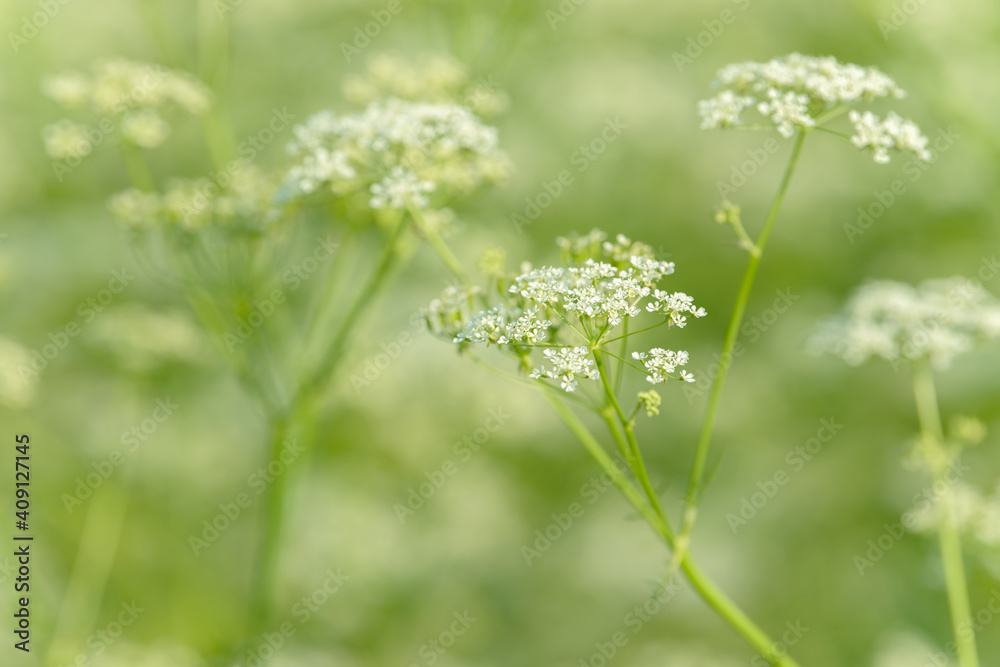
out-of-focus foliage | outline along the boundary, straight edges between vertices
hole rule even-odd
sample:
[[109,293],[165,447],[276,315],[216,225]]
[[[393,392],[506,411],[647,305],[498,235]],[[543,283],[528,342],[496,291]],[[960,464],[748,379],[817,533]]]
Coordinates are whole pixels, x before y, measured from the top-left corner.
[[[247,601],[261,512],[253,503],[197,556],[188,544],[245,492],[266,454],[262,422],[185,306],[177,285],[138,256],[105,207],[107,196],[130,186],[111,133],[96,132],[76,165],[47,156],[42,130],[67,114],[42,92],[45,77],[113,58],[159,63],[200,76],[232,121],[232,139],[206,148],[202,135],[227,136],[217,113],[171,115],[169,134],[149,158],[156,179],[212,177],[211,153],[235,152],[265,127],[277,109],[301,122],[324,107],[347,112],[369,92],[356,79],[377,53],[393,52],[412,64],[446,52],[469,68],[464,95],[488,98],[511,169],[510,181],[457,210],[449,241],[469,268],[487,247],[506,247],[509,257],[550,260],[555,237],[596,227],[649,241],[660,258],[672,260],[709,316],[672,335],[698,379],[711,375],[747,252],[712,217],[723,197],[739,205],[744,226],[755,235],[778,181],[791,142],[757,132],[700,131],[697,107],[721,65],[799,51],[880,68],[909,92],[905,110],[929,135],[935,160],[924,168],[902,157],[882,166],[823,135],[810,136],[762,266],[715,433],[718,454],[693,545],[705,568],[771,634],[806,627],[793,652],[804,666],[913,665],[949,642],[945,597],[933,539],[895,530],[903,514],[915,510],[928,482],[902,464],[917,431],[908,368],[856,368],[805,353],[807,336],[864,280],[970,276],[1000,294],[1000,41],[1000,6],[992,1],[804,3],[708,2],[387,2],[110,0],[101,3],[5,1],[0,80],[0,424],[11,451],[15,431],[32,434],[34,520],[33,653],[23,657],[4,643],[2,664],[67,665],[82,654],[94,665],[244,665],[269,639],[247,636]],[[274,653],[273,665],[597,665],[616,631],[628,638],[609,665],[680,667],[748,664],[751,652],[689,592],[663,589],[664,552],[536,395],[467,364],[424,332],[416,311],[441,292],[446,273],[423,246],[356,341],[313,456],[296,464],[280,584],[290,634]],[[961,358],[938,381],[944,416],[975,415],[987,426],[984,440],[964,456],[963,482],[989,497],[1000,475],[1000,350],[989,348]],[[652,474],[672,512],[679,510],[709,382],[662,387],[661,415],[640,425]],[[982,547],[968,559],[972,605],[978,611],[1000,594],[1000,555]],[[284,267],[303,261],[326,227],[317,213],[292,231]],[[267,172],[286,167],[290,126],[254,153],[253,165]],[[369,247],[345,249],[325,271],[361,272],[373,262]],[[984,665],[1000,657],[1000,619],[978,634]],[[308,303],[294,294],[285,313],[290,337]],[[13,558],[0,555],[3,600],[10,605]],[[37,352],[46,366],[26,384],[18,370]],[[123,605],[142,609],[112,642]],[[572,502],[586,509],[568,528],[557,523]],[[5,448],[0,469],[11,478],[13,455]]]

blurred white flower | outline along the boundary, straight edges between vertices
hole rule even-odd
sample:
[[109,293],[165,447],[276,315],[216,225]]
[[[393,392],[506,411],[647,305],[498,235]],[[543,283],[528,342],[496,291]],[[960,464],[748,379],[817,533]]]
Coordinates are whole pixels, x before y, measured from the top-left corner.
[[855,128],[855,133],[851,138],[852,143],[859,148],[873,148],[875,162],[884,163],[890,162],[889,149],[904,150],[910,151],[926,162],[931,159],[931,154],[927,147],[928,140],[914,123],[903,118],[890,111],[884,120],[869,111],[862,113],[852,110],[849,117]]
[[977,343],[1000,337],[1000,302],[977,283],[961,277],[948,279],[929,280],[915,287],[907,284],[889,281],[874,281],[861,286],[848,301],[843,315],[827,321],[810,341],[810,349],[816,353],[830,353],[842,358],[851,365],[858,365],[875,356],[892,362],[927,358],[938,369],[948,369],[956,356],[972,349]]
[[143,148],[155,148],[161,145],[169,135],[170,127],[160,116],[157,112],[151,109],[128,113],[122,120],[120,126],[123,137],[132,143]]
[[500,182],[506,175],[506,158],[499,149],[496,129],[485,125],[468,109],[452,104],[427,104],[391,99],[384,102],[372,103],[362,113],[340,116],[324,110],[294,129],[295,138],[287,148],[301,161],[288,172],[286,182],[293,197],[325,190],[337,195],[347,195],[361,191],[370,191],[369,206],[398,208],[412,202],[426,207],[425,194],[432,191],[440,199],[470,191],[483,184]]
[[64,108],[79,108],[85,106],[88,101],[91,90],[91,82],[87,76],[77,72],[67,72],[62,74],[50,76],[43,79],[42,86],[43,93]]
[[[194,115],[205,115],[211,106],[212,96],[207,86],[188,73],[169,69],[157,64],[119,59],[100,60],[92,66],[90,73],[68,72],[48,77],[42,81],[42,91],[63,108],[77,110],[90,109],[95,129],[100,127],[100,138],[116,126],[125,140],[144,148],[154,148],[163,144],[169,133],[169,126],[164,118],[179,110]],[[80,157],[89,153],[91,140],[87,138],[86,128],[69,120],[62,120],[45,128],[43,136],[48,154],[61,160],[74,155]]]
[[51,157],[58,160],[62,160],[72,157],[81,158],[89,154],[93,148],[88,132],[88,128],[65,119],[43,127],[43,137],[46,153]]
[[469,108],[481,117],[490,117],[504,110],[508,103],[507,97],[499,88],[499,83],[487,76],[473,82],[467,67],[450,56],[438,54],[406,56],[383,52],[371,58],[363,74],[346,77],[343,87],[344,97],[357,104],[367,104],[387,98],[397,98],[412,101],[459,104]]
[[392,168],[388,174],[378,183],[373,183],[370,187],[371,197],[369,204],[374,209],[383,209],[387,208],[402,209],[412,206],[419,209],[426,208],[429,202],[426,193],[432,192],[435,188],[434,183],[426,180],[420,180],[416,174],[398,166]]

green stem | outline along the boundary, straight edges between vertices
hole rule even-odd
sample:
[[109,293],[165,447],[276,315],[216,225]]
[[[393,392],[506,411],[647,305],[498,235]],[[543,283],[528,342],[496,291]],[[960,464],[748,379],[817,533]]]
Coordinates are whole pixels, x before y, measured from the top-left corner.
[[712,433],[720,401],[725,378],[732,361],[732,357],[760,261],[766,244],[779,213],[800,155],[806,132],[800,128],[778,190],[774,198],[755,246],[758,251],[750,256],[731,317],[725,335],[719,369],[713,381],[709,400],[690,476],[686,499],[684,522],[681,533],[685,543],[690,535],[697,514],[696,506],[703,482]]
[[417,227],[452,273],[465,284],[469,282],[460,262],[434,228],[428,223],[421,210],[411,205],[408,210]]
[[[289,433],[295,424],[310,421],[318,408],[319,397],[344,354],[350,334],[362,315],[367,311],[389,276],[395,259],[397,242],[405,226],[401,220],[387,241],[376,269],[356,298],[333,334],[332,342],[323,358],[298,386],[286,409],[273,417],[268,463],[280,454]],[[258,629],[265,629],[270,618],[273,589],[278,567],[278,551],[283,528],[286,497],[289,486],[286,473],[276,478],[265,498],[264,525],[254,578],[253,615]],[[301,445],[304,450],[303,457],[308,456],[314,438],[306,438]]]
[[[669,525],[630,482],[582,422],[562,401],[552,388],[545,386],[544,393],[560,417],[627,500],[649,524],[672,551],[675,547],[675,539]],[[767,660],[776,667],[799,667],[798,663],[791,658],[776,651],[777,644],[762,630],[698,568],[688,552],[679,564],[685,576],[699,596]]]
[[938,535],[951,619],[960,667],[979,667],[975,635],[970,630],[973,626],[966,578],[964,570],[961,537],[957,525],[952,486],[948,478],[950,462],[944,452],[944,437],[936,394],[933,373],[928,361],[921,360],[913,364],[914,393],[922,435],[929,459],[932,463],[935,479],[943,484],[945,490],[941,498]]
[[[265,497],[264,522],[262,543],[258,552],[253,583],[254,591],[252,608],[253,626],[257,632],[266,630],[270,622],[272,594],[277,573],[278,554],[282,532],[283,520],[286,492],[288,488],[287,478],[290,473],[287,469],[275,478]],[[272,426],[266,466],[281,455],[290,421],[286,418],[278,418]]]
[[396,257],[398,241],[405,227],[402,220],[395,228],[386,242],[380,257],[375,271],[341,320],[332,337],[332,343],[324,356],[300,386],[292,405],[301,397],[320,390],[341,359],[350,337],[350,333],[385,284],[392,272]]
[[595,362],[603,384],[607,399],[617,415],[625,434],[630,454],[628,458],[634,473],[645,493],[651,506],[664,524],[669,527],[669,521],[662,507],[661,503],[649,476],[634,433],[634,422],[624,414],[608,378],[607,372],[599,353],[595,350],[594,354]]

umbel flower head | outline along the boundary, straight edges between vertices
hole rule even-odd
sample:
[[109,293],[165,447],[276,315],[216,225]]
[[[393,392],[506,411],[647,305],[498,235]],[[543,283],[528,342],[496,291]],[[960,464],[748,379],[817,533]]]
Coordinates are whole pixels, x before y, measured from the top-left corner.
[[1000,302],[977,283],[965,278],[928,280],[917,286],[889,281],[869,282],[858,289],[848,302],[843,314],[825,323],[809,343],[814,352],[835,354],[851,365],[858,365],[874,357],[894,362],[927,359],[938,370],[948,369],[955,357],[973,348],[978,343],[1000,337]]
[[275,231],[280,212],[271,205],[275,184],[254,167],[246,166],[231,177],[225,188],[206,178],[194,179],[173,179],[163,193],[144,191],[132,188],[112,196],[108,202],[108,207],[114,217],[126,227],[135,231],[154,230],[190,233],[213,230],[253,237]]
[[[760,120],[767,127],[772,127],[786,138],[793,136],[797,130],[819,127],[846,111],[854,129],[849,141],[859,148],[871,150],[877,163],[889,162],[889,150],[910,151],[924,161],[931,159],[927,139],[914,123],[891,111],[883,118],[869,111],[860,112],[852,107],[884,98],[900,99],[906,94],[890,77],[875,68],[839,63],[834,57],[815,57],[795,53],[767,62],[747,62],[728,65],[717,73],[717,85],[722,89],[715,97],[698,103],[703,129],[738,127],[758,128]],[[744,114],[755,112],[758,118],[749,124],[744,118]]]
[[481,117],[489,118],[505,110],[508,104],[508,98],[499,88],[499,83],[491,77],[481,77],[473,82],[468,68],[462,63],[448,55],[440,54],[426,54],[413,57],[390,53],[380,53],[368,60],[365,72],[347,77],[342,87],[345,98],[356,104],[363,105],[389,98],[440,104],[451,103],[467,107]]
[[154,148],[166,141],[170,128],[168,119],[181,112],[201,116],[209,110],[212,98],[209,89],[193,75],[156,64],[118,59],[96,62],[88,74],[72,71],[48,77],[42,83],[43,92],[64,109],[90,113],[95,126],[91,128],[66,118],[44,129],[47,154],[59,160],[73,155],[82,156],[93,150],[92,137],[114,132],[124,141],[143,148]]
[[339,116],[327,110],[316,114],[294,129],[295,138],[287,149],[299,161],[288,173],[285,186],[291,198],[326,192],[338,197],[357,195],[366,207],[377,210],[439,207],[455,195],[467,193],[483,184],[499,182],[506,176],[507,160],[499,148],[496,129],[485,125],[467,108],[451,104],[436,104],[390,99],[370,104],[362,113]]
[[[429,329],[465,348],[474,345],[494,345],[516,358],[532,378],[556,380],[569,393],[577,389],[579,380],[600,380],[598,352],[642,372],[650,383],[659,384],[673,378],[690,382],[695,378],[680,368],[688,362],[688,353],[660,348],[633,352],[629,360],[618,356],[631,321],[643,316],[655,323],[649,329],[662,325],[684,327],[689,317],[700,318],[706,314],[686,293],[659,290],[659,283],[674,272],[674,263],[656,260],[650,247],[621,235],[608,242],[604,233],[596,230],[585,236],[558,239],[564,260],[564,266],[522,266],[519,274],[496,275],[496,303],[479,297],[484,293],[451,288],[425,311]],[[613,350],[603,348],[614,343]]]

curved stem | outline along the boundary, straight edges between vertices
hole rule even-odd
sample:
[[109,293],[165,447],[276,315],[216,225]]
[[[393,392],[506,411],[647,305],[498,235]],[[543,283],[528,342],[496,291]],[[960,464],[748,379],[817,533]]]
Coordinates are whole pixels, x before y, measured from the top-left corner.
[[644,491],[651,506],[664,524],[669,528],[670,524],[646,469],[634,432],[634,421],[625,415],[611,385],[604,365],[599,353],[595,350],[594,357],[605,391],[608,401],[617,415],[625,434],[629,452],[628,460],[636,477]]
[[[690,553],[686,553],[680,563],[681,570],[699,596],[768,661],[776,667],[799,667],[797,662],[778,650],[778,645],[761,629],[697,567]],[[631,483],[582,422],[563,402],[553,389],[546,386],[543,391],[557,413],[630,504],[635,508],[672,551],[675,547],[675,538],[669,525]]]
[[797,163],[806,133],[800,128],[778,190],[774,198],[755,246],[758,251],[750,256],[731,317],[725,335],[719,369],[713,381],[708,404],[690,476],[686,499],[686,506],[681,534],[686,542],[692,530],[696,516],[696,505],[704,480],[705,470],[713,429],[725,379],[732,360],[733,353],[762,254],[779,213]]
[[[961,538],[957,524],[952,485],[949,480],[949,462],[947,456],[936,456],[932,455],[935,479],[943,485],[944,490],[940,503],[938,535],[953,631],[960,667],[978,667],[979,664],[969,600],[967,583],[964,569]],[[913,364],[914,391],[922,437],[928,453],[943,454],[944,437],[936,394],[933,372],[927,360],[921,360]]]

